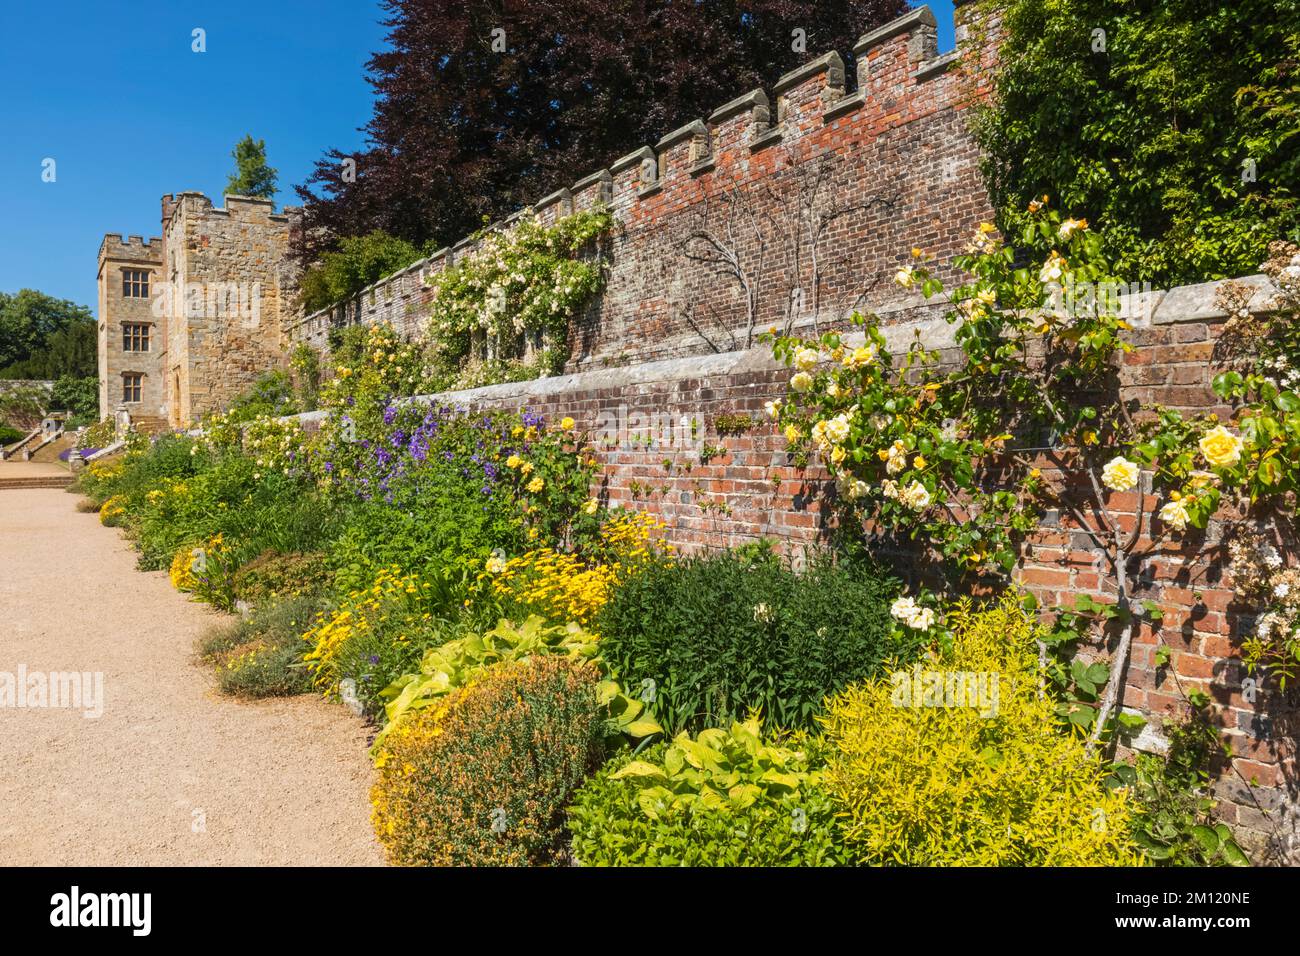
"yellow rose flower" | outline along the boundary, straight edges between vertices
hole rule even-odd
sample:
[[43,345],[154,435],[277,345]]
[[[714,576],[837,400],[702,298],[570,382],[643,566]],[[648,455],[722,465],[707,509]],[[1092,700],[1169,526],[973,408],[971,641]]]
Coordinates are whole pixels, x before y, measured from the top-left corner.
[[1103,484],[1112,490],[1123,492],[1131,489],[1137,485],[1140,475],[1140,470],[1137,465],[1121,456],[1116,456],[1104,466],[1102,477]]
[[784,434],[788,443],[793,444],[797,442],[801,436],[800,430],[794,425],[788,425],[785,429]]
[[1166,503],[1159,512],[1160,519],[1172,529],[1178,531],[1184,530],[1187,526],[1190,519],[1190,515],[1182,501],[1175,499]]
[[541,477],[535,477],[527,484],[527,490],[532,493],[538,493],[543,489],[544,483]]
[[1237,464],[1240,459],[1243,442],[1241,438],[1231,433],[1221,425],[1208,432],[1200,439],[1199,448],[1206,459],[1212,466],[1226,468]]
[[566,416],[562,420],[560,424],[563,431],[570,431],[574,429],[576,424],[574,418]]

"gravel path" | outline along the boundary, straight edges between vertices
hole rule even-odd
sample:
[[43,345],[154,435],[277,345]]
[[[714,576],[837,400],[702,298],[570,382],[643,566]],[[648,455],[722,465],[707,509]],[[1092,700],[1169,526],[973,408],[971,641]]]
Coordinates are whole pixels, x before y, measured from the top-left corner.
[[90,720],[77,708],[0,707],[0,865],[369,865],[383,863],[369,825],[370,768],[363,725],[343,708],[311,696],[251,703],[219,696],[206,669],[194,662],[194,639],[221,616],[171,589],[165,573],[135,571],[135,555],[118,531],[100,526],[96,515],[76,512],[77,497],[60,490],[0,490],[0,704],[7,674],[60,671],[103,672],[102,716]]

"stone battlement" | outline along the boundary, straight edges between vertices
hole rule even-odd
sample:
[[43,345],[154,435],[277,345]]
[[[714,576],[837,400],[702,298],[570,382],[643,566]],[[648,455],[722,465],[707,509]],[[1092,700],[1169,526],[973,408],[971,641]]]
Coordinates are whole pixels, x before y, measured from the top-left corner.
[[146,239],[137,235],[128,236],[110,233],[105,235],[101,243],[98,254],[99,261],[111,260],[134,261],[153,264],[160,263],[162,259],[162,239],[156,236]]
[[[987,95],[989,71],[995,62],[998,22],[978,5],[958,3],[955,17],[960,49],[939,57],[935,15],[925,6],[862,36],[854,48],[855,89],[849,92],[847,68],[838,52],[827,53],[782,76],[769,93],[758,88],[622,157],[489,228],[501,228],[532,212],[548,223],[577,210],[607,205],[619,220],[605,294],[572,335],[569,370],[602,361],[640,361],[735,347],[740,308],[734,292],[709,282],[700,263],[682,255],[682,244],[718,220],[725,202],[737,197],[771,216],[788,197],[822,189],[821,206],[806,212],[822,221],[825,258],[836,260],[833,271],[817,276],[794,276],[808,259],[793,236],[782,237],[785,248],[765,250],[763,271],[789,278],[788,286],[803,289],[808,282],[834,287],[834,311],[887,304],[895,292],[877,280],[914,245],[922,245],[944,262],[960,250],[953,243],[991,213],[962,113]],[[410,337],[421,332],[427,281],[475,245],[472,236],[417,262],[347,300],[297,320],[292,336],[323,348],[330,327],[387,321]],[[785,315],[783,288],[752,317],[762,328]],[[710,333],[700,334],[691,297],[709,311]],[[829,305],[813,290],[799,298]],[[849,294],[862,285],[872,286],[867,297]]]

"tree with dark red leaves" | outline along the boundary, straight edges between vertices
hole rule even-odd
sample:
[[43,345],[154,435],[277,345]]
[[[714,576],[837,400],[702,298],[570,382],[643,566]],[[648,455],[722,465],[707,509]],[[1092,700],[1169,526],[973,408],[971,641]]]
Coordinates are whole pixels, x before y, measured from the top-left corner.
[[782,73],[833,49],[847,56],[858,36],[906,12],[906,0],[747,0],[385,0],[388,47],[370,59],[367,70],[378,95],[374,115],[365,127],[370,146],[356,155],[330,150],[298,193],[305,205],[309,258],[346,237],[381,229],[416,244],[453,242],[475,229],[597,169],[757,86],[770,86]]

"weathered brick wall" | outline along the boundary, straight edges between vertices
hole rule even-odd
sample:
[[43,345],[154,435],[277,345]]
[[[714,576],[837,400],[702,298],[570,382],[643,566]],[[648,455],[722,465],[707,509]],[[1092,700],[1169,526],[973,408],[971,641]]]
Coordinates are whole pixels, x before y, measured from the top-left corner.
[[[992,216],[978,171],[978,152],[966,128],[969,111],[985,96],[994,47],[981,33],[997,29],[972,7],[959,6],[956,19],[965,54],[936,56],[936,20],[923,7],[859,39],[851,77],[837,53],[824,56],[783,77],[769,93],[757,89],[637,151],[539,201],[534,208],[545,221],[604,201],[620,223],[604,249],[611,263],[604,293],[570,331],[568,371],[734,349],[748,344],[750,325],[760,330],[790,318],[805,321],[893,303],[899,292],[888,279],[916,245],[948,263],[979,222]],[[426,280],[470,247],[467,241],[436,254],[362,292],[357,298],[301,320],[293,335],[323,349],[332,326],[388,321],[409,337],[419,335],[428,316]],[[752,316],[739,280],[698,259],[708,250],[706,235],[717,237],[756,289]]]
[[[787,457],[784,440],[764,416],[763,403],[783,396],[790,371],[775,364],[764,348],[655,361],[439,395],[424,399],[468,407],[528,408],[554,421],[568,414],[591,433],[602,467],[600,493],[609,504],[653,512],[667,521],[669,539],[685,550],[730,547],[767,537],[792,554],[827,541],[830,514],[822,508],[832,486],[818,464],[801,471]],[[1160,750],[1162,717],[1183,713],[1183,694],[1200,687],[1216,702],[1224,733],[1236,756],[1218,780],[1222,816],[1237,825],[1262,862],[1294,858],[1296,835],[1295,711],[1276,693],[1243,694],[1244,671],[1235,649],[1252,624],[1249,609],[1236,605],[1219,544],[1222,528],[1215,523],[1202,535],[1189,535],[1167,542],[1133,570],[1148,584],[1139,597],[1156,602],[1165,614],[1159,635],[1145,626],[1138,632],[1125,686],[1124,706],[1152,718],[1138,745]],[[1122,378],[1126,396],[1195,412],[1223,411],[1208,385],[1214,368],[1209,360],[1225,316],[1215,303],[1215,282],[1148,295],[1140,307],[1130,300],[1135,350],[1127,356]],[[1065,516],[1051,514],[1025,547],[1014,579],[1049,604],[1073,604],[1075,594],[1110,594],[1092,538]],[[940,318],[903,304],[886,333],[892,348],[904,348],[918,330],[927,348],[951,349],[953,328]],[[1123,528],[1132,528],[1140,509],[1137,493],[1115,494],[1109,500]],[[755,425],[741,434],[719,435],[716,422],[722,416],[748,415]],[[1259,276],[1243,280],[1257,289],[1251,308],[1263,312],[1271,300],[1269,280]],[[1136,550],[1149,546],[1156,500],[1148,493],[1140,508],[1145,528]],[[1171,665],[1157,670],[1154,656],[1161,638],[1173,651]]]

